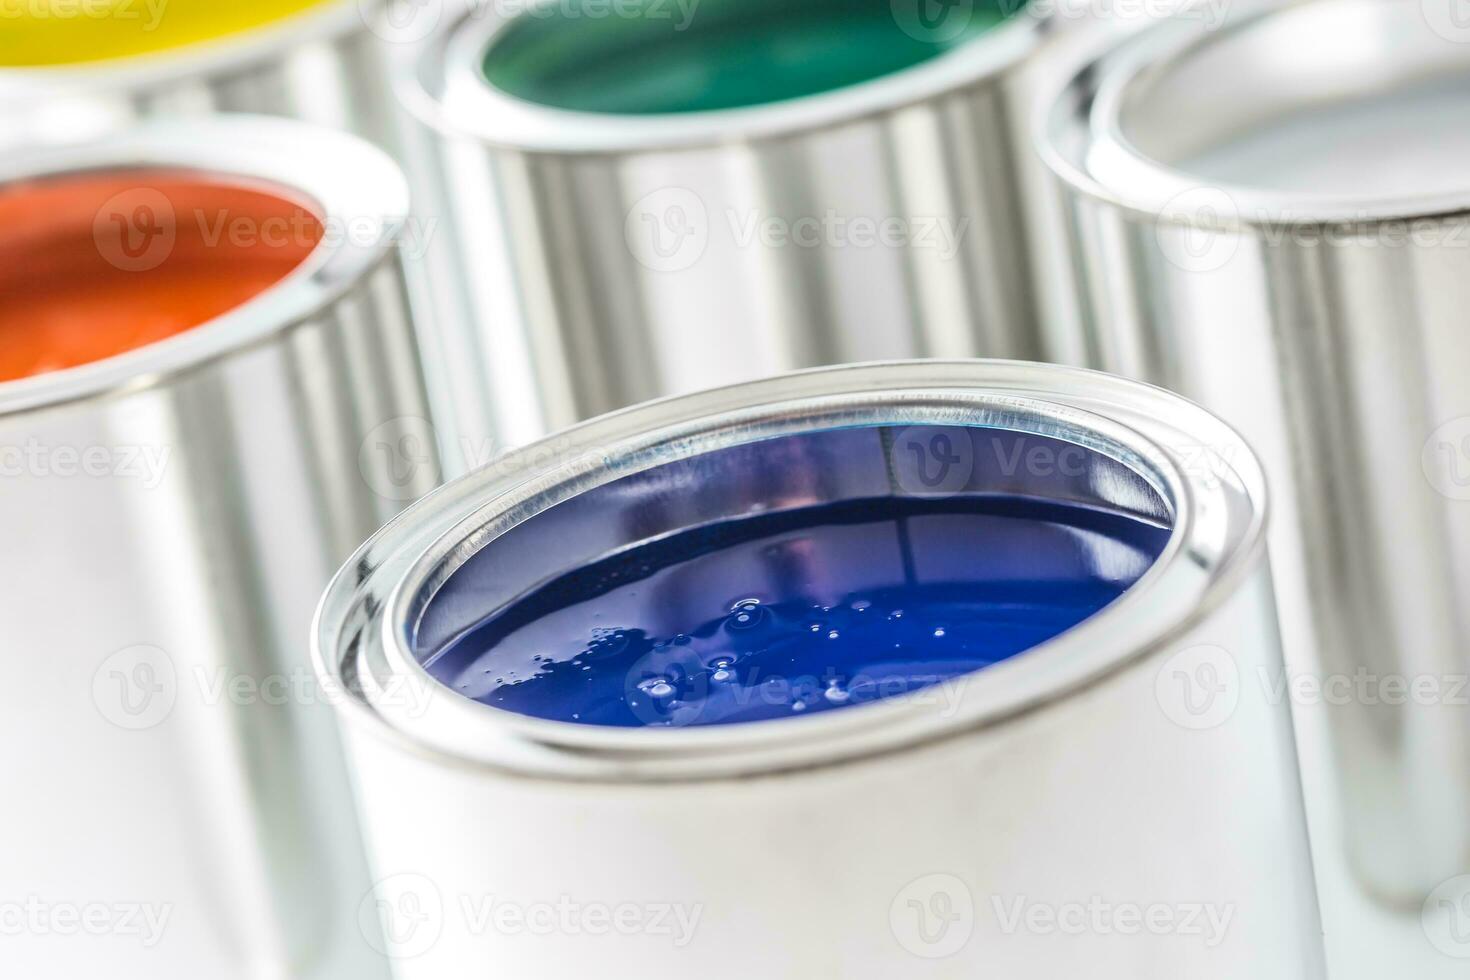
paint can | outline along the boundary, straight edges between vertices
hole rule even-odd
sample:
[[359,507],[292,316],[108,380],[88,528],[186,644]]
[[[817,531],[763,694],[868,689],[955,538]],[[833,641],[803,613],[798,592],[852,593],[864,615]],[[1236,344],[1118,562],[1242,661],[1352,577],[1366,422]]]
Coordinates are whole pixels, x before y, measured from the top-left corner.
[[411,154],[422,208],[443,218],[429,258],[454,408],[471,445],[515,445],[576,421],[649,398],[829,363],[922,356],[1047,356],[1036,314],[1017,171],[1030,151],[1017,144],[1012,85],[1055,23],[1006,0],[930,7],[905,1],[790,5],[712,0],[643,0],[614,7],[577,0],[532,3],[510,13],[459,0],[420,45],[399,47],[394,73],[400,100],[422,124]]
[[381,38],[393,36],[379,0],[107,0],[99,5],[42,2],[19,4],[0,50],[0,102],[8,122],[1,139],[6,147],[72,141],[122,128],[147,118],[238,112],[287,116],[356,133],[388,147],[396,141],[392,98],[384,79]]
[[1312,0],[1236,14],[1213,33],[1183,22],[1165,25],[1118,46],[1079,72],[1053,108],[1045,150],[1067,189],[1095,364],[1171,387],[1201,401],[1247,434],[1283,493],[1272,545],[1292,678],[1286,688],[1304,718],[1325,718],[1335,752],[1348,860],[1375,897],[1416,909],[1470,869],[1470,730],[1465,711],[1466,560],[1470,553],[1470,517],[1461,488],[1470,400],[1461,381],[1470,363],[1461,320],[1470,281],[1470,186],[1460,173],[1463,90],[1470,81],[1470,49],[1464,29],[1442,3]]
[[356,137],[265,116],[144,124],[100,140],[6,155],[0,166],[0,500],[0,530],[8,557],[0,568],[0,618],[10,679],[0,697],[0,734],[9,748],[4,902],[6,965],[24,976],[295,978],[343,980],[386,975],[379,961],[365,954],[354,914],[368,882],[330,703],[334,695],[315,684],[303,645],[316,595],[354,544],[436,480],[431,446],[413,441],[426,410],[395,243],[407,215],[407,182],[389,157]]
[[[352,692],[341,705],[376,882],[376,908],[400,980],[473,975],[787,977],[1055,977],[1084,967],[1093,977],[1323,977],[1320,931],[1288,710],[1248,679],[1280,664],[1265,547],[1265,488],[1253,455],[1229,428],[1174,394],[1102,374],[1013,361],[931,361],[821,369],[670,399],[605,416],[519,450],[426,496],[361,548],[327,591],[317,615],[314,658],[326,684]],[[1117,591],[1071,624],[930,681],[992,639],[1017,627],[1079,564]],[[1021,520],[1030,506],[1125,522],[1153,544],[1115,551],[1067,519],[1044,526]],[[962,578],[940,626],[929,604],[894,608],[895,589],[924,603]]]

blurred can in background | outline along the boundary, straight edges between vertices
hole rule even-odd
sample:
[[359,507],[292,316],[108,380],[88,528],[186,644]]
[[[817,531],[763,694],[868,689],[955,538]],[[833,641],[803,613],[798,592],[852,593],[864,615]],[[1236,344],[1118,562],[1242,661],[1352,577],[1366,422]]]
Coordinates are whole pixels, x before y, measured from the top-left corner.
[[728,0],[645,0],[612,6],[573,0],[501,6],[462,0],[433,21],[425,42],[401,48],[394,74],[400,98],[423,126],[408,152],[421,184],[419,206],[444,219],[430,253],[445,408],[460,426],[459,470],[483,461],[488,447],[520,443],[558,427],[641,400],[806,366],[914,356],[1048,356],[1035,311],[1017,171],[1023,164],[1012,107],[1013,82],[1058,22],[1004,1],[941,5],[889,0],[733,3]]
[[1334,738],[1351,862],[1376,896],[1412,906],[1470,866],[1470,717],[1467,698],[1470,577],[1470,456],[1470,348],[1463,317],[1470,300],[1470,192],[1464,107],[1470,76],[1470,33],[1449,4],[1411,0],[1309,0],[1233,14],[1219,31],[1176,21],[1129,40],[1079,71],[1053,108],[1044,148],[1067,189],[1092,361],[1102,367],[1165,384],[1200,400],[1246,432],[1283,494],[1272,545],[1293,677],[1281,679],[1283,695],[1324,705]]
[[384,81],[380,36],[390,32],[382,0],[108,0],[97,3],[38,2],[17,4],[0,39],[0,108],[7,120],[0,147],[73,140],[114,130],[148,117],[244,112],[286,116],[352,131],[388,146],[393,140],[392,98]]
[[140,126],[101,140],[7,155],[0,164],[0,414],[0,616],[7,681],[0,696],[0,734],[8,748],[3,891],[6,968],[24,977],[278,977],[353,980],[385,974],[353,917],[368,885],[328,692],[312,682],[303,647],[315,595],[354,544],[436,480],[431,440],[421,438],[424,397],[395,244],[407,216],[407,184],[391,159],[357,138],[285,120],[239,116]]
[[[1323,978],[1321,939],[1288,710],[1251,680],[1281,665],[1264,544],[1265,486],[1254,458],[1232,431],[1197,407],[1162,390],[1090,372],[1017,362],[928,362],[810,371],[657,402],[592,421],[512,453],[424,498],[361,548],[327,591],[317,617],[314,658],[326,684],[352,691],[341,704],[377,883],[376,904],[400,980],[479,976],[877,977],[1144,978]],[[553,592],[610,556],[730,520],[842,503],[966,496],[1062,503],[1152,524],[1164,542],[1118,599],[1075,626],[1012,658],[958,678],[950,698],[904,697],[741,723],[618,727],[568,713],[519,713],[469,694],[434,665],[450,645],[546,582]],[[576,680],[623,669],[624,640],[609,636],[570,664],[538,655],[530,668]],[[1035,539],[1014,541],[996,582],[1047,578]],[[796,573],[779,561],[741,567],[741,595],[762,592]],[[690,596],[689,581],[655,583],[646,568],[626,584],[673,607]],[[707,703],[690,673],[667,682],[690,711]],[[833,555],[795,543],[791,560],[820,566]],[[746,602],[721,629],[745,630]],[[921,568],[935,556],[915,549],[905,567]],[[612,614],[598,617],[605,627],[633,626]],[[481,687],[483,662],[464,670]]]

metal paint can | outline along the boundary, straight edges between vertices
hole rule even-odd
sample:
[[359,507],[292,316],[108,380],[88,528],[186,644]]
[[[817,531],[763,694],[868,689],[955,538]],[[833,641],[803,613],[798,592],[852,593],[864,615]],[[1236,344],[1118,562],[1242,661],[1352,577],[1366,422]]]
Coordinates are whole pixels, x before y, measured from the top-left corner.
[[407,181],[387,156],[357,138],[286,120],[241,116],[140,126],[101,140],[7,155],[0,169],[3,364],[12,377],[0,384],[0,528],[8,557],[0,569],[0,623],[9,678],[0,697],[0,734],[9,748],[4,893],[6,965],[24,976],[365,978],[384,974],[363,952],[354,909],[368,883],[328,692],[315,684],[302,647],[314,597],[355,543],[434,481],[433,459],[398,456],[425,406],[395,243],[407,214]]
[[1180,0],[1153,0],[1141,4],[1110,0],[1049,0],[1048,15],[1052,28],[1045,43],[1016,78],[1013,115],[1016,145],[1023,148],[1018,167],[1037,309],[1049,362],[1089,367],[1091,361],[1082,313],[1074,285],[1067,198],[1037,150],[1038,121],[1045,118],[1059,90],[1079,68],[1119,41],[1167,17],[1195,20],[1206,29],[1215,29],[1229,10],[1239,8],[1245,0],[1213,0],[1191,3]]
[[[1052,978],[1078,969],[1103,978],[1323,977],[1320,933],[1288,708],[1246,680],[1280,664],[1265,547],[1265,489],[1253,456],[1233,432],[1198,407],[1159,389],[1076,369],[1004,361],[932,361],[821,369],[665,400],[602,417],[512,453],[422,499],[362,547],[326,592],[315,624],[315,662],[326,683],[352,692],[342,707],[376,881],[375,902],[401,980],[478,976],[806,976]],[[875,495],[893,499],[1012,493],[1156,520],[1169,529],[1157,561],[1115,603],[1044,644],[969,676],[947,708],[928,698],[893,698],[817,714],[715,726],[615,727],[520,714],[466,697],[424,666],[445,643],[532,586],[630,547],[711,522]],[[950,480],[912,482],[941,436],[947,457],[969,458]],[[1185,907],[1232,923],[1208,941],[1175,916]],[[1058,445],[1087,462],[1069,469],[1055,466]]]
[[40,2],[15,4],[0,54],[0,105],[8,121],[0,140],[6,147],[74,140],[115,130],[150,117],[242,112],[281,115],[352,131],[387,146],[394,142],[393,100],[384,79],[380,39],[394,36],[382,12],[383,0],[266,0],[265,4],[236,0],[106,0],[99,4]]
[[1461,174],[1463,89],[1470,81],[1470,47],[1450,8],[1436,3],[1315,0],[1234,15],[1215,33],[1176,22],[1128,41],[1079,72],[1054,107],[1045,149],[1067,188],[1096,365],[1170,386],[1202,401],[1248,434],[1284,494],[1272,541],[1294,697],[1331,725],[1349,858],[1360,879],[1380,898],[1415,908],[1470,867],[1470,729],[1465,710],[1466,559],[1470,554],[1470,513],[1462,502],[1463,430],[1470,406],[1462,380],[1470,360],[1461,320],[1470,276],[1470,185]]
[[611,6],[568,0],[527,4],[510,13],[462,0],[434,21],[424,43],[400,48],[394,73],[400,99],[423,125],[412,154],[421,208],[443,219],[429,257],[453,408],[471,448],[462,470],[484,460],[486,446],[514,445],[585,418],[649,398],[829,363],[917,356],[1047,356],[1034,308],[1017,171],[1024,163],[1013,119],[1013,82],[1055,25],[1052,19],[1005,2],[961,3],[933,9],[918,3],[735,4],[721,0],[647,0]]

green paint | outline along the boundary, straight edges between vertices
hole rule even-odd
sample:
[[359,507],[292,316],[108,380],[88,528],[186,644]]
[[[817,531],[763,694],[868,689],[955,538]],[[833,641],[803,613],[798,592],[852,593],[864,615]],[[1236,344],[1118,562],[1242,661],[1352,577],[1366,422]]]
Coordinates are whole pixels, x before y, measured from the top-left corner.
[[617,114],[680,113],[753,106],[808,96],[860,83],[916,66],[968,42],[1010,17],[1021,0],[563,0],[525,15],[499,35],[486,53],[483,70],[490,83],[514,97],[562,109]]

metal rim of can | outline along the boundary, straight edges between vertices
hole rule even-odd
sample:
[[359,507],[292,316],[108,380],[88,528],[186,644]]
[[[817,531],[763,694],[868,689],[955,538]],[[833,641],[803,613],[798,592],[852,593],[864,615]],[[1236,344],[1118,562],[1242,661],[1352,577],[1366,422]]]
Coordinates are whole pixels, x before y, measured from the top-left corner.
[[[1462,69],[1470,75],[1470,45],[1437,39],[1426,22],[1420,0],[1293,0],[1283,5],[1269,5],[1228,13],[1223,26],[1212,32],[1190,17],[1167,20],[1125,39],[1074,70],[1052,92],[1033,138],[1046,165],[1073,191],[1149,219],[1224,232],[1279,226],[1347,225],[1361,228],[1390,222],[1460,218],[1470,212],[1470,186],[1448,193],[1410,193],[1387,198],[1298,193],[1210,181],[1152,157],[1127,135],[1122,116],[1141,85],[1160,74],[1276,18],[1319,19],[1340,31],[1343,17],[1411,18],[1410,31],[1422,28],[1424,41],[1434,43],[1439,68]],[[1363,90],[1352,80],[1371,67],[1377,80],[1408,81],[1424,75],[1428,45],[1376,45],[1374,55],[1382,60],[1370,66],[1344,59],[1336,66],[1345,92]],[[1205,191],[1228,203],[1226,208],[1198,207],[1189,202]],[[1287,108],[1291,97],[1309,98],[1317,93],[1272,92]]]
[[[1065,699],[1161,648],[1232,593],[1264,553],[1267,488],[1258,461],[1236,432],[1189,401],[1157,388],[1086,370],[1024,362],[978,361],[897,362],[819,369],[663,400],[600,417],[516,452],[501,465],[488,465],[429,494],[365,544],[327,587],[313,627],[313,660],[320,677],[349,718],[413,750],[440,760],[526,776],[589,782],[681,782],[759,775],[825,766],[880,755],[1001,723],[1015,714]],[[472,701],[434,680],[411,653],[412,631],[428,601],[453,571],[506,530],[563,500],[620,476],[709,451],[781,435],[856,425],[985,425],[1058,437],[1111,456],[1148,480],[1174,510],[1174,531],[1160,559],[1122,598],[1079,626],[1009,661],[988,667],[963,689],[958,711],[941,712],[932,704],[882,701],[816,716],[672,731],[602,728],[531,718]],[[1213,447],[1224,466],[1206,473],[1187,459],[1202,447]]]
[[20,104],[33,99],[95,91],[112,95],[121,92],[140,92],[162,88],[191,77],[227,75],[278,59],[288,50],[332,42],[357,32],[368,33],[372,20],[391,0],[324,0],[318,6],[278,20],[174,48],[108,60],[45,66],[0,66],[0,106]]
[[517,150],[570,155],[634,153],[707,147],[734,140],[757,140],[820,132],[938,99],[1003,76],[1025,61],[1057,23],[1057,16],[1027,7],[980,38],[907,69],[837,89],[790,100],[738,108],[670,114],[609,114],[558,109],[526,101],[501,92],[484,79],[478,64],[498,34],[520,19],[535,16],[536,10],[553,7],[561,0],[531,0],[516,14],[503,18],[477,17],[473,5],[445,18],[425,41],[398,53],[391,68],[398,101],[423,123],[444,134]]
[[216,359],[264,343],[302,323],[355,286],[393,253],[408,214],[408,183],[397,165],[380,149],[350,134],[282,118],[244,115],[224,115],[191,120],[150,122],[99,140],[17,154],[0,161],[0,188],[17,181],[74,174],[148,168],[189,171],[226,180],[264,181],[309,199],[324,224],[356,228],[354,235],[339,234],[318,244],[304,262],[279,282],[229,312],[169,338],[84,365],[0,383],[0,417],[122,390],[133,390],[158,384]]

